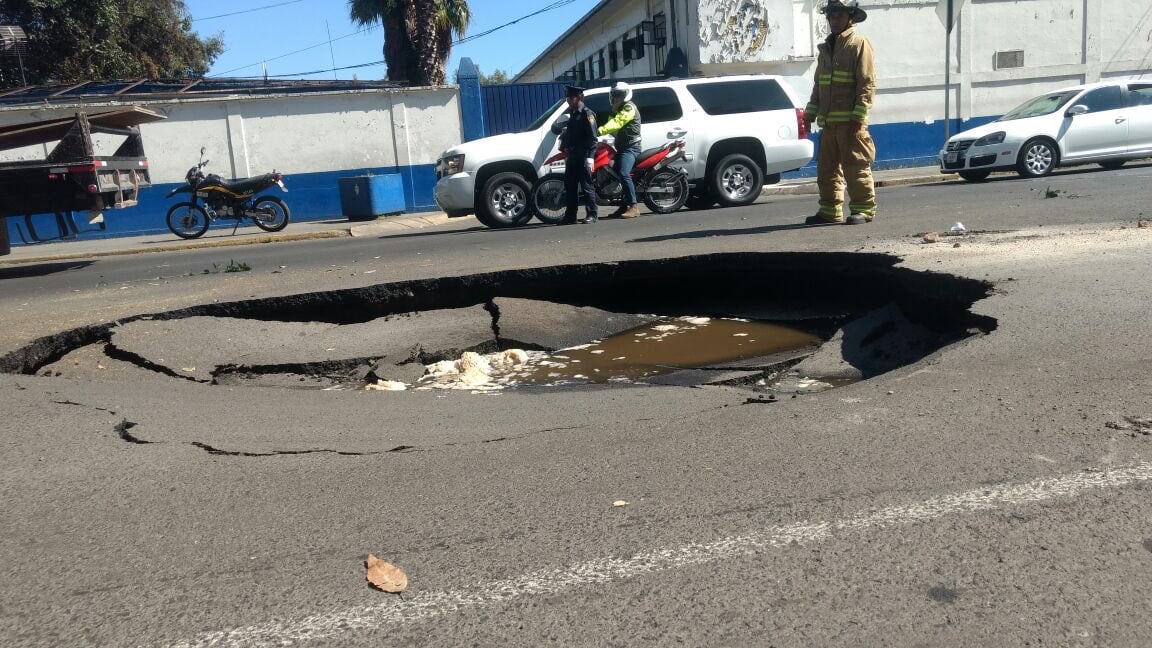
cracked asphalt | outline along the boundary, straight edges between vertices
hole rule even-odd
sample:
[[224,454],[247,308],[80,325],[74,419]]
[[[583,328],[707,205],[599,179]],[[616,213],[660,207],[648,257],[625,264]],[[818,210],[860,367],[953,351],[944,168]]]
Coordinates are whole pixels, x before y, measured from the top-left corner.
[[[997,326],[883,375],[825,392],[759,403],[733,387],[592,387],[495,393],[329,391],[203,384],[159,374],[88,350],[72,375],[1,374],[0,643],[7,646],[499,645],[510,646],[988,645],[1145,646],[1152,642],[1146,585],[1152,574],[1152,442],[1139,423],[1151,416],[1149,368],[1152,228],[1140,227],[1152,166],[1135,165],[1114,173],[1073,170],[1043,180],[895,187],[880,191],[884,210],[876,222],[861,227],[795,228],[812,199],[781,197],[746,208],[497,233],[452,223],[405,236],[256,245],[242,256],[252,273],[199,274],[222,254],[198,249],[149,259],[111,257],[57,265],[0,267],[0,357],[44,335],[147,313],[506,269],[722,253],[868,253],[897,256],[900,269],[989,281],[993,291],[971,309]],[[405,569],[411,588],[401,598],[368,588],[362,563],[370,552]],[[777,277],[738,273],[730,281],[772,304]],[[921,235],[960,220],[973,234],[924,245]]]

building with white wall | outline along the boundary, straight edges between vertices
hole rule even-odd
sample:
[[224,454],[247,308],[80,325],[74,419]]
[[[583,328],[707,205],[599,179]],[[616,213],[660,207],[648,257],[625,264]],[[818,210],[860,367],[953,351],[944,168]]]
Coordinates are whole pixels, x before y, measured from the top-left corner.
[[[947,47],[945,35],[946,0],[877,0],[860,3],[870,15],[859,28],[872,42],[877,54],[878,82],[876,101],[870,116],[882,159],[892,166],[932,163],[932,156],[944,137],[946,107],[950,133],[998,116],[1029,97],[1064,86],[1115,78],[1152,77],[1152,2],[1125,0],[952,0],[956,21]],[[811,91],[817,44],[827,36],[827,23],[818,10],[824,0],[603,0],[515,77],[516,82],[563,80],[568,82],[663,75],[669,52],[679,49],[691,77],[758,72],[785,75],[804,98]]]

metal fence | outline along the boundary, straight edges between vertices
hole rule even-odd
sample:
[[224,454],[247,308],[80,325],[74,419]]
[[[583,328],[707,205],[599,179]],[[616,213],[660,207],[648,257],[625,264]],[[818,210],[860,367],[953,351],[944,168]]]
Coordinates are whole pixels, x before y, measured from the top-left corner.
[[525,84],[491,85],[480,86],[483,104],[485,134],[489,136],[523,130],[527,126],[563,96],[565,84],[557,82],[545,82]]

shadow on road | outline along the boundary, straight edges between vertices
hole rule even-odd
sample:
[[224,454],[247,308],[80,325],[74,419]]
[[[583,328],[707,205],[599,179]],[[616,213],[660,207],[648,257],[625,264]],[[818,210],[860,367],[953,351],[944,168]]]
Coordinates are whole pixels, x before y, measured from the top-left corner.
[[[741,229],[710,229],[625,240],[626,243],[649,243],[680,239],[689,239],[728,236],[763,234],[786,230],[807,229],[814,227],[823,227],[823,225],[807,225],[800,223],[789,223],[783,224]],[[838,223],[832,223],[827,226],[841,225]]]
[[1152,162],[1146,161],[1129,161],[1122,167],[1118,169],[1109,169],[1103,168],[1094,163],[1065,167],[1056,169],[1049,175],[1036,178],[1024,178],[1013,172],[998,173],[983,180],[972,182],[960,179],[925,184],[920,186],[926,188],[941,188],[954,187],[958,185],[971,185],[992,184],[1005,182],[1056,181],[1063,177],[1070,177],[1094,174],[1105,174],[1121,172],[1127,170],[1134,170],[1152,168]]
[[462,229],[443,231],[415,231],[410,233],[392,234],[384,234],[377,237],[381,239],[410,238],[450,235],[458,235],[476,233],[499,234],[533,230],[541,228],[549,228],[557,226],[543,223],[533,223],[517,227],[499,228],[491,228],[481,225]]
[[91,265],[93,261],[70,261],[64,262],[32,264],[15,266],[0,266],[0,280],[43,276],[83,268]]

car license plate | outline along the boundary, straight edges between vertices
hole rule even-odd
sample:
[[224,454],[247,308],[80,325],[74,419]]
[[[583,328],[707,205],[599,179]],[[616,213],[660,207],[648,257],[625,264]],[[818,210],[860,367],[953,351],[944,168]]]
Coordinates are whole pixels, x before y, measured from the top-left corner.
[[955,163],[958,158],[958,152],[953,151],[946,154],[946,163]]

